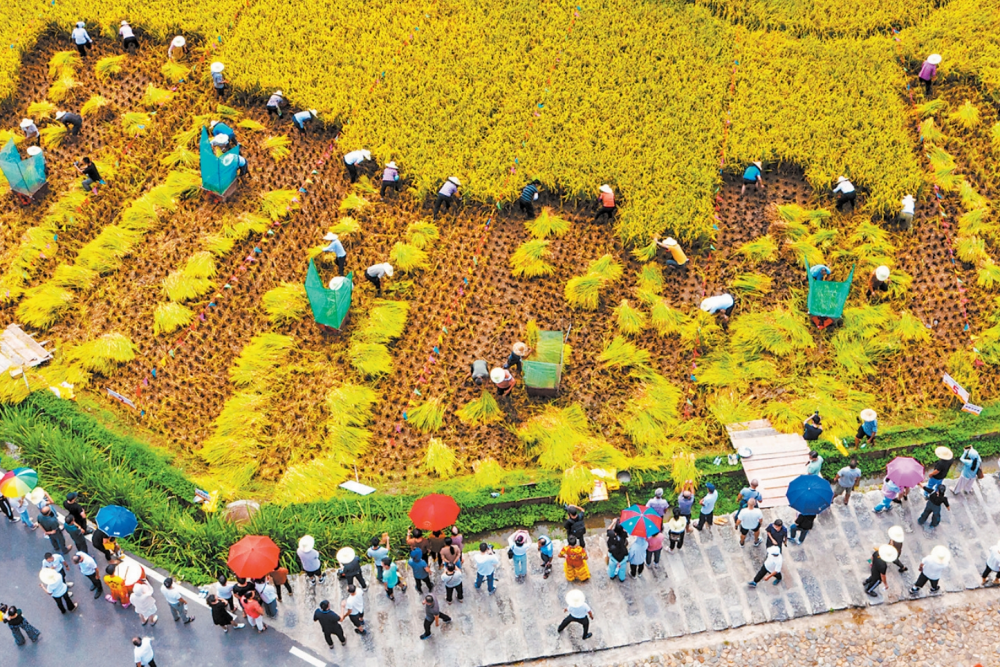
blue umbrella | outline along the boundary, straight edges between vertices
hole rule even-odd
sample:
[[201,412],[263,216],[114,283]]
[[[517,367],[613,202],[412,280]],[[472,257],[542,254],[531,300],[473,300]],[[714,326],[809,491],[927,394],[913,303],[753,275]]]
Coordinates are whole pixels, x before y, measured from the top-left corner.
[[833,500],[833,489],[829,482],[817,475],[801,475],[793,480],[789,485],[786,493],[786,497],[791,507],[801,513],[809,515],[817,515],[829,507]]
[[662,531],[662,517],[655,510],[644,505],[633,504],[621,512],[619,524],[631,535],[647,538],[653,536]]
[[100,509],[96,517],[96,521],[98,528],[109,536],[120,537],[127,537],[134,533],[137,526],[137,519],[133,512],[123,507],[115,505],[110,505]]

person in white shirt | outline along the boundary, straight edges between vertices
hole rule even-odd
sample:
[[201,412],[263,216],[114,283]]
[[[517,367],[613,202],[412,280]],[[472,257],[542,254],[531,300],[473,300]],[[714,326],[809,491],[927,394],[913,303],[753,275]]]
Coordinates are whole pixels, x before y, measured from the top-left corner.
[[591,607],[586,602],[585,594],[581,591],[577,590],[571,590],[566,595],[565,599],[567,606],[563,611],[568,614],[563,620],[558,627],[559,634],[571,623],[579,623],[583,629],[582,639],[588,639],[593,635],[589,631],[590,620],[594,619]]
[[371,153],[367,150],[359,149],[347,153],[344,157],[344,161],[351,183],[357,182],[358,172],[357,166],[371,159]]
[[761,510],[757,508],[757,504],[755,498],[748,501],[747,507],[739,511],[736,520],[736,526],[739,530],[741,535],[740,540],[740,547],[744,546],[746,537],[748,533],[753,532],[755,540],[753,545],[758,547],[761,543],[760,534],[760,528],[763,518],[763,514]]
[[310,584],[315,584],[317,575],[319,575],[319,583],[323,584],[326,578],[325,573],[322,573],[321,557],[318,551],[314,549],[315,541],[312,536],[307,535],[300,538],[298,545],[297,554],[301,565],[306,574],[309,578]]
[[910,231],[915,212],[915,199],[913,195],[908,194],[903,197],[901,202],[902,208],[897,220],[900,229],[904,231]]
[[355,627],[356,634],[365,635],[364,622],[364,602],[362,594],[354,584],[350,584],[347,588],[349,595],[342,604],[342,611],[341,616],[348,615],[351,622]]
[[480,589],[484,579],[486,580],[489,593],[492,596],[495,592],[494,577],[496,569],[499,564],[499,560],[488,543],[482,542],[480,545],[480,551],[472,557],[476,565],[476,580],[474,584],[476,589]]
[[851,203],[853,209],[856,198],[855,186],[844,175],[837,178],[837,185],[833,190],[833,194],[839,194],[835,208],[840,212],[847,203]]
[[782,553],[780,547],[775,545],[768,548],[767,553],[767,557],[753,580],[747,584],[754,589],[762,580],[773,579],[773,585],[778,585],[782,579],[781,566],[782,568]]
[[123,40],[123,50],[129,52],[131,47],[135,47],[136,52],[139,48],[139,43],[135,35],[133,30],[127,21],[123,20],[120,25],[119,33]]
[[166,577],[160,590],[168,603],[174,621],[182,620],[185,625],[195,620],[194,616],[188,617],[186,608],[187,600],[183,598],[180,588],[176,586],[172,577]]
[[735,302],[733,296],[727,293],[717,295],[703,299],[700,305],[700,309],[712,315],[716,315],[722,321],[722,325],[725,330],[728,326],[729,319],[735,307]]
[[80,21],[76,23],[76,28],[71,32],[71,37],[81,57],[86,58],[87,54],[87,49],[92,48],[93,44],[92,40],[85,27],[85,22]]
[[439,190],[433,208],[433,216],[435,219],[443,203],[446,211],[450,210],[451,203],[456,195],[461,184],[457,177],[452,176],[448,178]]
[[72,561],[77,564],[82,574],[89,579],[92,585],[90,590],[94,592],[94,599],[101,597],[103,593],[103,588],[101,580],[97,574],[97,564],[93,557],[82,551],[79,551],[73,556]]
[[283,93],[280,89],[277,90],[271,95],[266,104],[266,109],[269,116],[274,115],[281,119],[282,115],[281,107],[285,105],[285,101],[283,97]]
[[457,592],[458,601],[462,604],[464,595],[463,586],[463,572],[453,563],[449,562],[445,564],[445,570],[441,575],[441,580],[446,589],[446,600],[450,605],[453,601],[453,594]]
[[255,588],[260,598],[266,614],[270,618],[275,618],[278,612],[277,601],[277,590],[272,581],[269,574],[268,577],[261,579],[255,579]]
[[381,297],[382,291],[382,279],[386,277],[393,277],[393,267],[388,263],[383,263],[370,266],[365,272],[365,278],[375,286],[377,291],[377,295]]
[[134,647],[134,659],[137,667],[156,667],[152,645],[152,638],[148,637],[141,638],[135,637],[131,640]]
[[935,593],[940,590],[939,581],[941,576],[947,568],[950,562],[951,554],[947,546],[940,545],[933,548],[932,553],[923,559],[919,567],[920,575],[909,591],[911,595],[916,595],[928,581],[931,583],[930,592]]
[[302,133],[306,133],[306,123],[311,121],[317,117],[317,111],[314,109],[304,110],[293,115],[292,119],[294,124]]
[[20,123],[20,129],[24,132],[26,139],[38,141],[40,134],[37,125],[29,118],[23,118]]
[[1000,541],[990,548],[989,554],[986,562],[986,566],[982,574],[982,583],[985,585],[991,573],[996,575],[995,582],[1000,583]]

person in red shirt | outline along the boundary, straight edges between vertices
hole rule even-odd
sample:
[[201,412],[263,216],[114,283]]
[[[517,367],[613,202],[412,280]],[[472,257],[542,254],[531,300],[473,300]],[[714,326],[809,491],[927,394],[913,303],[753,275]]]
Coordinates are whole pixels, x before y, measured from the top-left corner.
[[262,606],[254,593],[247,593],[242,599],[242,606],[249,623],[257,629],[258,633],[262,632],[267,629],[263,616],[264,611]]
[[609,222],[613,222],[616,211],[615,197],[613,189],[609,185],[605,184],[600,187],[600,193],[597,200],[598,211],[594,219],[595,224],[602,216],[607,216]]

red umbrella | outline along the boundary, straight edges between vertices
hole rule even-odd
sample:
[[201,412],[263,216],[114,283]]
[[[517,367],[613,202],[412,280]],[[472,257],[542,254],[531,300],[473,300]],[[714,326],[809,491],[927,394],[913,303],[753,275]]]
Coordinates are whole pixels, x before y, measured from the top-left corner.
[[662,518],[655,510],[644,505],[634,504],[622,511],[619,520],[620,524],[629,534],[645,538],[653,536],[662,531]]
[[455,500],[450,496],[438,494],[432,494],[416,501],[410,511],[408,516],[416,527],[422,530],[428,530],[432,531],[441,530],[453,524],[460,513],[460,509]]
[[922,464],[914,458],[908,457],[895,457],[887,466],[887,477],[901,488],[910,488],[915,487],[921,483],[924,479],[924,468]]
[[247,535],[230,547],[227,565],[238,577],[255,578],[262,578],[277,568],[280,552],[278,547],[269,537],[263,536]]

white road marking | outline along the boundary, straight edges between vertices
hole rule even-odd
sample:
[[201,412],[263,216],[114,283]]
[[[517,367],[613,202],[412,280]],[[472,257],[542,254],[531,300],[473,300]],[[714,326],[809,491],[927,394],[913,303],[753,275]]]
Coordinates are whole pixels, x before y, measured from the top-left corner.
[[326,667],[327,663],[319,659],[312,656],[296,647],[292,647],[289,652],[293,655],[309,663],[315,667]]

